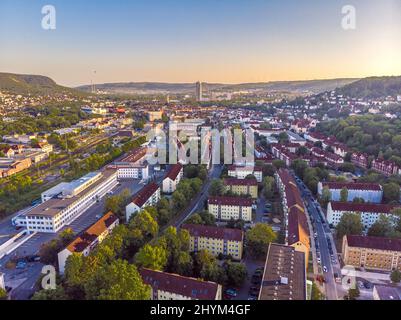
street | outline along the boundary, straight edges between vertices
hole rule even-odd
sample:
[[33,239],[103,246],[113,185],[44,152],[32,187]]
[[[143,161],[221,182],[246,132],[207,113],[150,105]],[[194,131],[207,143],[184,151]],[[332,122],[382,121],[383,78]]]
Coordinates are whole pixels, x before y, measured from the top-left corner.
[[[341,276],[341,270],[333,238],[326,219],[319,205],[312,195],[310,191],[300,179],[295,176],[296,181],[300,190],[310,216],[314,230],[310,230],[312,238],[314,236],[315,242],[318,246],[310,249],[315,250],[316,254],[314,256],[319,256],[321,260],[318,273],[323,272],[325,283],[325,292],[327,300],[338,300],[342,298],[344,294],[340,291],[341,285],[336,284],[334,274]],[[330,252],[329,243],[331,244],[332,253]],[[324,267],[327,269],[325,273]]]

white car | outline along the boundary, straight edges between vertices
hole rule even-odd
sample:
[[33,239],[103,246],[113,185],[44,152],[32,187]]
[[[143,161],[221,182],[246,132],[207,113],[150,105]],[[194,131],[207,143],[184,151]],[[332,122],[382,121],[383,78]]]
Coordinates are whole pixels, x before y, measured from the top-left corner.
[[326,266],[323,266],[323,270],[326,274],[328,271],[328,270]]

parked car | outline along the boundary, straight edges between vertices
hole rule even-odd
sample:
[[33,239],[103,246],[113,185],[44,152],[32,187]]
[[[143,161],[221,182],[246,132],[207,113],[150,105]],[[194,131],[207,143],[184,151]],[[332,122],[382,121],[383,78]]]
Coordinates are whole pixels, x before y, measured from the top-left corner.
[[326,274],[328,271],[328,270],[326,266],[323,266],[323,270]]
[[237,290],[232,288],[230,288],[226,290],[225,293],[230,296],[235,297],[237,296]]

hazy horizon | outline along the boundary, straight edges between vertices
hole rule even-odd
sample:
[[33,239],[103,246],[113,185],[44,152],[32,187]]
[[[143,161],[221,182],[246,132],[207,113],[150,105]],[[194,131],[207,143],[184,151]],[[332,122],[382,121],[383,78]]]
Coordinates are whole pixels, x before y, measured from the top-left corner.
[[[0,70],[12,73],[46,75],[62,85],[73,87],[95,83],[155,82],[166,83],[193,83],[197,81],[228,84],[255,83],[278,81],[300,81],[401,75],[401,2],[396,0],[356,0],[350,1],[336,0],[320,2],[309,0],[300,1],[290,0],[251,0],[194,1],[174,0],[98,1],[56,0],[46,3],[42,1],[4,0],[0,2]],[[55,5],[57,16],[57,30],[46,31],[41,28],[41,7],[46,4]],[[341,28],[341,7],[347,3],[356,7],[356,29],[346,31]]]

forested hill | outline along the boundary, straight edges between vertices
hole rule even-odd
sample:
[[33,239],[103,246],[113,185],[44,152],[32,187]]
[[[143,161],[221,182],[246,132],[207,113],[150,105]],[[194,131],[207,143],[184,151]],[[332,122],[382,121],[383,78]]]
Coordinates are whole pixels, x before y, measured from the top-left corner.
[[0,73],[0,91],[2,91],[17,94],[30,94],[34,95],[38,94],[45,95],[60,95],[65,94],[82,96],[83,93],[77,90],[71,88],[65,87],[59,85],[53,80],[51,78],[39,75],[28,75],[5,73]]
[[389,77],[373,77],[365,78],[344,86],[336,89],[336,93],[342,95],[354,98],[367,98],[374,99],[389,96],[394,96],[401,95],[401,76],[393,76]]

